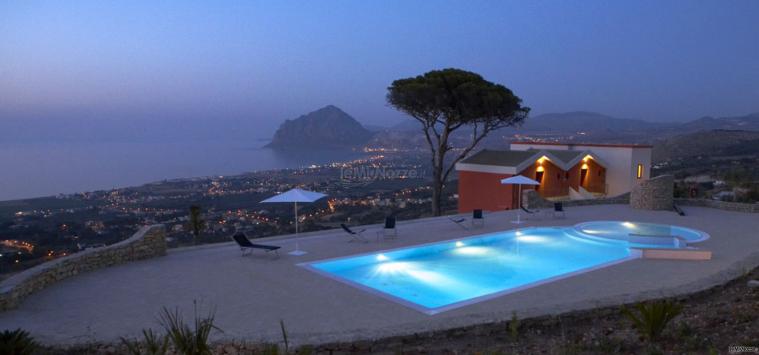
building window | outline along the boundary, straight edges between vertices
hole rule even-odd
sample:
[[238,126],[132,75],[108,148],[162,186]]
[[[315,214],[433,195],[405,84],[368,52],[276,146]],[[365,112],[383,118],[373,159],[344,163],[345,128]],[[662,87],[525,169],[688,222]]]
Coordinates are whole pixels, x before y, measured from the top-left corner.
[[643,175],[643,164],[638,164],[637,167],[636,177],[637,179],[641,179]]

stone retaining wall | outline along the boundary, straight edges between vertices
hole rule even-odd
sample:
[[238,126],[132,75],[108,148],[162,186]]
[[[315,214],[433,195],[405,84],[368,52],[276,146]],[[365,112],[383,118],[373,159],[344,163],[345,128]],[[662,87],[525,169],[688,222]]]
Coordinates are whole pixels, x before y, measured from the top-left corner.
[[162,225],[144,226],[131,237],[115,244],[100,248],[89,249],[36,266],[13,276],[0,283],[0,311],[16,308],[28,295],[46,287],[51,284],[76,275],[83,272],[91,271],[131,261],[166,255],[165,227]]
[[643,181],[633,187],[630,197],[630,205],[632,208],[649,210],[673,210],[674,182],[674,177],[670,175],[662,175],[651,179]]
[[731,211],[751,213],[759,213],[759,203],[746,203],[730,202],[707,199],[676,198],[674,203],[680,206],[691,206],[706,207]]

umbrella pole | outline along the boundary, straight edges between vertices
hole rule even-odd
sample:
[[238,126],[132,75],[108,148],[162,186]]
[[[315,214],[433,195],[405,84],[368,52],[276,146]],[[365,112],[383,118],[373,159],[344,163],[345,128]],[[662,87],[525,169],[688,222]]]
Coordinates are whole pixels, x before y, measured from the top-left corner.
[[306,254],[306,252],[305,251],[301,251],[299,247],[299,235],[298,237],[299,229],[298,207],[298,206],[297,202],[294,202],[295,227],[295,250],[290,252],[289,254],[291,255],[298,256]]
[[520,214],[521,206],[521,184],[519,184],[518,187],[518,206],[519,204],[517,211],[517,224],[521,223],[521,218],[520,220],[521,212]]
[[520,218],[521,216],[520,212],[521,208],[521,184],[517,184],[518,186],[518,205],[516,211],[517,209],[517,217],[516,221],[512,221],[512,223],[516,224],[520,224],[522,223]]

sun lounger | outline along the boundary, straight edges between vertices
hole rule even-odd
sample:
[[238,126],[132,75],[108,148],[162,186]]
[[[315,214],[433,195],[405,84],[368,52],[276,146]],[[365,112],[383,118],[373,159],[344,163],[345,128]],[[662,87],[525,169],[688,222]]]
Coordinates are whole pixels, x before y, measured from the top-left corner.
[[676,213],[681,216],[685,216],[685,212],[678,206],[677,205],[673,205],[673,208]]
[[448,219],[452,222],[456,224],[460,227],[466,230],[470,229],[463,223],[465,223],[467,219],[463,217],[448,217]]
[[246,237],[244,233],[239,232],[233,235],[232,239],[237,243],[241,250],[243,257],[246,253],[251,252],[255,249],[263,250],[268,253],[273,252],[277,256],[279,256],[278,251],[281,247],[279,246],[268,245],[258,244],[253,243]]
[[528,214],[527,220],[528,219],[532,219],[534,217],[540,217],[540,219],[542,219],[541,212],[540,210],[530,210],[520,205],[520,209],[524,212]]
[[351,238],[349,242],[357,241],[366,242],[368,241],[363,237],[362,233],[366,231],[366,229],[363,229],[356,231],[351,230],[348,226],[344,224],[340,224],[343,230],[347,233],[348,233]]

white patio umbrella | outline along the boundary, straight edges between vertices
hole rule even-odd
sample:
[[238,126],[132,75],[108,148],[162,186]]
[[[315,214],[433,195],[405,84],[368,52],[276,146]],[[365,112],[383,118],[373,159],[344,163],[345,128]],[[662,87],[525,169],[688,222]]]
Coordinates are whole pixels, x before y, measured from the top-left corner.
[[517,211],[517,219],[511,223],[519,224],[523,223],[520,218],[521,200],[521,185],[540,185],[539,182],[526,177],[521,175],[516,175],[511,177],[507,178],[501,180],[501,184],[505,184],[518,185],[518,203],[519,205]]
[[294,188],[286,192],[282,193],[261,201],[263,203],[294,203],[295,219],[296,249],[288,254],[293,255],[302,255],[307,253],[299,249],[298,238],[297,240],[298,228],[298,203],[311,203],[328,195],[326,195],[321,193]]

